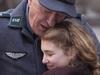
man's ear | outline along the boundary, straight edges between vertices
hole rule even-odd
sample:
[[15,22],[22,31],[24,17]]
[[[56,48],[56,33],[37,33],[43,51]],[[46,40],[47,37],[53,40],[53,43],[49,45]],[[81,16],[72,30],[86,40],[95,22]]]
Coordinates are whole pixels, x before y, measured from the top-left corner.
[[40,5],[39,1],[37,0],[28,0],[28,7],[32,6],[33,8],[33,4],[35,6]]
[[28,5],[30,8],[31,4],[32,2],[33,4],[32,0],[28,0]]

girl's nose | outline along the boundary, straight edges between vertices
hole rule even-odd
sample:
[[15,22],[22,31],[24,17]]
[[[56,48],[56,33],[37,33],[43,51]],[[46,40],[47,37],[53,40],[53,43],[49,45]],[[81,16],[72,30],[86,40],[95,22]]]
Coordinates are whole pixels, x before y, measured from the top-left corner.
[[48,63],[48,59],[45,57],[43,57],[42,62],[44,64]]

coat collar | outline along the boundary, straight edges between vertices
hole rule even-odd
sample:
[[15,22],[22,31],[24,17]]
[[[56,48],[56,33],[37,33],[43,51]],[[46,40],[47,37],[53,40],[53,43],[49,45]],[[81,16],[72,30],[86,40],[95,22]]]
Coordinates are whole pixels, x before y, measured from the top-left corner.
[[25,18],[26,20],[25,14],[26,16],[25,11],[26,13],[27,0],[23,0],[13,11],[11,14],[11,16],[9,24],[10,27],[20,28],[24,26],[23,25],[25,24]]
[[26,37],[29,39],[27,40],[33,41],[31,40],[35,41],[33,39],[37,38],[36,37],[36,35],[31,31],[28,20],[28,11],[27,0],[23,0],[13,11],[11,14],[11,16],[10,21],[8,26],[12,28],[22,29],[21,33]]

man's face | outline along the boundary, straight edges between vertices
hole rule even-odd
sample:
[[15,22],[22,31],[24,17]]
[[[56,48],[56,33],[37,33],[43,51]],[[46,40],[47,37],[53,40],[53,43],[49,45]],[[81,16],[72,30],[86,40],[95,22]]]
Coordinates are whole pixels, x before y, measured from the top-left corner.
[[65,15],[57,12],[51,11],[43,7],[39,4],[38,0],[28,0],[29,12],[29,20],[30,26],[33,32],[39,36],[41,36],[48,28],[52,27],[57,23],[61,21],[65,18]]
[[45,40],[42,40],[41,43],[41,47],[43,54],[43,58],[42,62],[48,66],[46,67],[50,70],[51,69],[62,67],[68,66],[68,65],[70,62],[72,58],[71,59],[72,55],[71,57],[72,54],[68,55],[64,53],[63,49],[62,49],[58,47],[53,43],[49,41]]

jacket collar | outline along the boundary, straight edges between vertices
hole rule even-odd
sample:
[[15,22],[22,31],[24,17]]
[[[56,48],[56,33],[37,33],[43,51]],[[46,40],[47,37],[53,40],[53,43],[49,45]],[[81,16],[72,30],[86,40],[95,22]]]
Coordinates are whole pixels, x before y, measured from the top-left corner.
[[35,33],[34,35],[30,28],[28,20],[28,11],[27,0],[23,0],[13,11],[11,14],[11,16],[10,21],[8,26],[12,28],[15,28],[22,29],[21,33],[26,37],[29,39],[27,40],[33,41],[31,40],[35,41],[33,39],[37,38],[36,37]]
[[25,17],[26,19],[25,14],[26,16],[25,11],[26,13],[27,0],[23,0],[13,11],[11,14],[11,16],[9,24],[10,27],[20,28],[24,26],[23,25],[25,24]]

